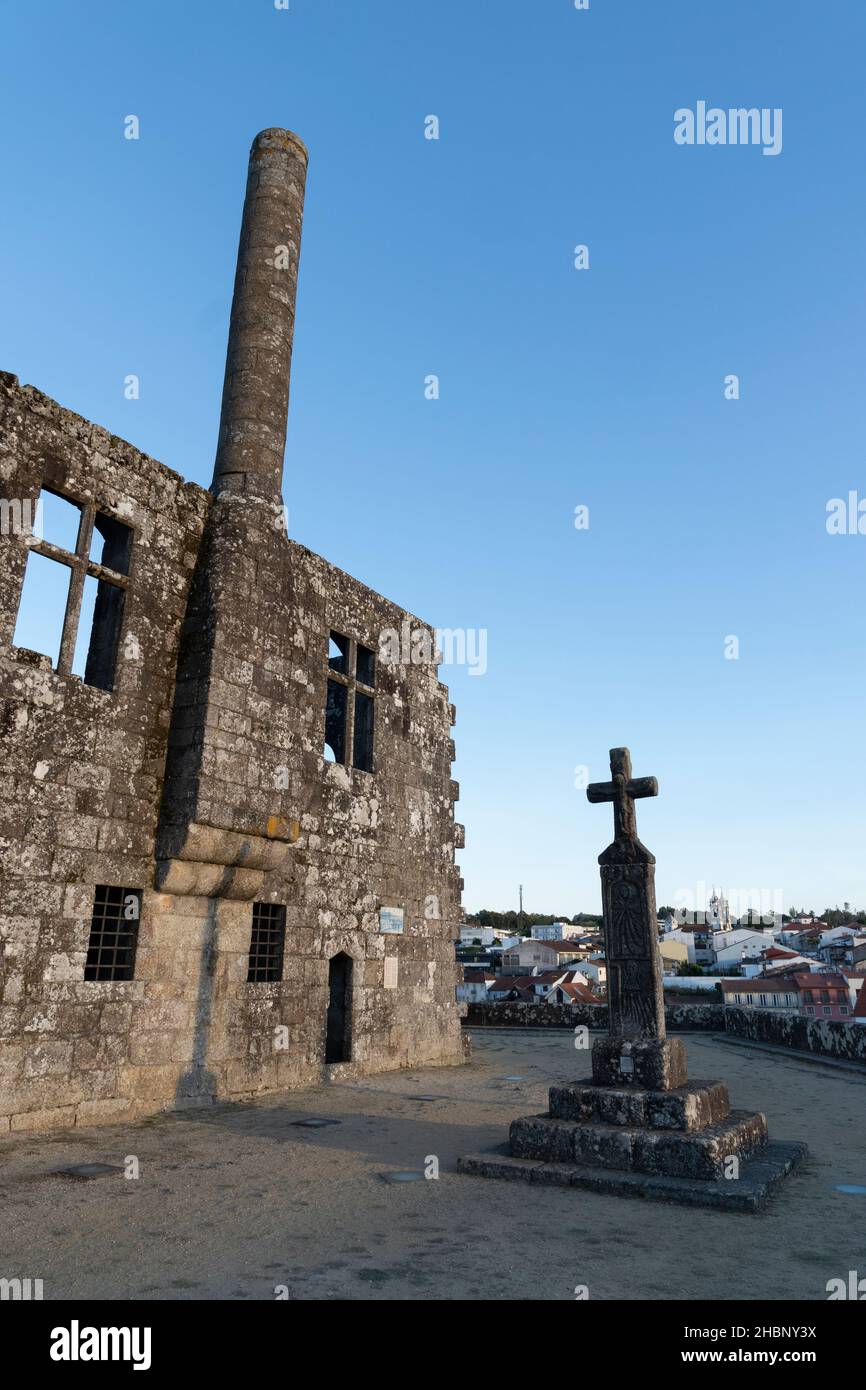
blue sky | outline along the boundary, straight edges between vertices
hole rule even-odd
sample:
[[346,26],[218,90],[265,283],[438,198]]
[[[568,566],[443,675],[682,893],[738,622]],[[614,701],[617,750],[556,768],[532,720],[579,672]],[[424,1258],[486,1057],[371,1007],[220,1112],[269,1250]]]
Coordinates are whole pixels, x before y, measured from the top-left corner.
[[[610,746],[630,745],[636,774],[659,777],[661,798],[639,805],[639,831],[658,857],[658,901],[714,883],[781,894],[785,906],[865,905],[863,704],[866,535],[828,536],[826,502],[866,488],[864,461],[863,79],[866,8],[855,0],[594,1],[582,12],[569,0],[293,0],[285,12],[268,0],[47,4],[4,7],[0,80],[2,169],[0,365],[205,485],[211,476],[247,149],[260,127],[288,125],[311,149],[284,487],[292,536],[438,626],[488,630],[487,674],[442,668],[455,700],[467,908],[515,906],[518,882],[533,910],[599,910],[596,857],[611,836],[610,808],[588,805],[573,770],[605,778]],[[697,104],[783,109],[783,151],[674,144],[674,111]],[[590,246],[590,269],[573,269],[575,244]],[[127,373],[141,377],[140,400],[123,398]],[[127,114],[140,117],[140,140],[122,138]],[[424,378],[440,376],[440,400],[425,400]],[[428,114],[440,118],[440,140],[423,139]],[[740,399],[725,400],[724,378],[739,375]],[[589,530],[573,527],[575,506],[589,506]],[[724,659],[727,636],[739,638],[739,660]]]

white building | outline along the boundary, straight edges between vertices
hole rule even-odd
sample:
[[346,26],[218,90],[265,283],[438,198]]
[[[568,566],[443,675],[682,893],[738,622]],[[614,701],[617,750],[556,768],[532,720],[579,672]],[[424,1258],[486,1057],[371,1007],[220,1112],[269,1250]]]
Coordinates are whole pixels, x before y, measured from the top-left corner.
[[462,923],[460,927],[460,938],[459,945],[464,946],[470,946],[477,943],[486,948],[493,946],[494,942],[498,942],[500,946],[506,949],[522,939],[519,935],[505,936],[492,927],[469,923]]
[[588,930],[582,926],[576,926],[566,922],[556,922],[548,925],[539,925],[531,927],[531,937],[536,940],[547,941],[553,941],[570,940],[580,936]]
[[605,988],[607,981],[607,967],[604,959],[596,960],[583,960],[580,965],[580,975],[584,977],[584,981],[599,989]]
[[742,929],[738,928],[714,933],[712,941],[713,954],[716,967],[721,973],[750,959],[757,959],[767,947],[774,945],[774,938],[771,932],[766,932],[754,929]]
[[490,971],[483,969],[474,969],[466,967],[464,973],[464,980],[456,986],[456,997],[459,1002],[467,1002],[471,1003],[484,1002],[488,999],[489,988],[495,983],[497,977]]

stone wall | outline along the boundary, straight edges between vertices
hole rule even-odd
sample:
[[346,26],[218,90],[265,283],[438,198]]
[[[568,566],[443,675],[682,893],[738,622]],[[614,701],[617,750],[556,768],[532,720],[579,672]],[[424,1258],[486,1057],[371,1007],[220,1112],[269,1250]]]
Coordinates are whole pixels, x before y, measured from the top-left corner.
[[[0,1128],[31,1129],[131,1118],[169,1105],[204,1103],[384,1069],[463,1060],[454,951],[462,887],[454,856],[463,839],[452,810],[459,790],[451,778],[453,708],[432,664],[378,669],[376,681],[374,772],[325,762],[323,751],[329,631],[336,630],[376,650],[380,631],[412,617],[284,536],[271,509],[242,497],[217,498],[5,373],[0,376],[0,496],[34,500],[43,484],[120,519],[134,531],[114,689],[100,689],[54,670],[50,659],[11,646],[30,539],[19,532],[0,536],[0,1033]],[[144,890],[134,980],[87,982],[83,977],[96,884]],[[248,984],[252,902],[284,904],[287,924],[283,979],[272,984]],[[351,1062],[324,1066],[329,959],[340,951],[352,957]],[[379,907],[404,909],[403,935],[381,934]]]
[[[821,1021],[769,1010],[733,1008],[717,1004],[666,1004],[665,1019],[667,1031],[724,1031],[750,1040],[769,1043],[847,1060],[866,1062],[866,1026],[839,1021]],[[565,1029],[582,1025],[591,1029],[604,1030],[608,1027],[607,1010],[604,1005],[547,1005],[513,1001],[489,1004],[469,1003],[466,1021],[468,1027],[523,1027]]]
[[866,1063],[866,1026],[842,1021],[811,1019],[793,1014],[786,1014],[766,1009],[726,1007],[725,1012],[725,1025],[727,1032],[746,1039],[788,1047],[830,1057]]
[[[608,1026],[608,1011],[606,1005],[559,1005],[543,1003],[537,1004],[514,1001],[497,1003],[468,1005],[467,1025],[478,1027],[528,1027],[564,1029],[583,1025],[591,1029],[606,1030]],[[724,1009],[722,1005],[697,1004],[665,1005],[666,1028],[670,1031],[711,1031],[724,1029]]]

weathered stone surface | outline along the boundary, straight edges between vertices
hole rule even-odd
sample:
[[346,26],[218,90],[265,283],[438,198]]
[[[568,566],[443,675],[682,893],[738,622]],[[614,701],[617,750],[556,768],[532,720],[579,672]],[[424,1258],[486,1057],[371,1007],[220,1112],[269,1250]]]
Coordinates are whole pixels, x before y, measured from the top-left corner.
[[721,1082],[705,1082],[693,1081],[678,1089],[669,1091],[631,1090],[581,1084],[550,1088],[550,1113],[552,1117],[587,1123],[634,1126],[691,1131],[722,1120],[728,1115],[730,1107],[727,1086]]
[[621,1036],[612,1036],[596,1039],[592,1051],[592,1072],[595,1085],[616,1087],[629,1086],[652,1090],[670,1090],[684,1086],[688,1082],[687,1059],[684,1042],[680,1039],[625,1039]]
[[775,1141],[770,1143],[742,1163],[736,1180],[704,1179],[623,1171],[582,1168],[564,1163],[545,1163],[512,1156],[501,1151],[469,1154],[458,1159],[458,1171],[470,1175],[517,1182],[523,1181],[586,1190],[619,1197],[637,1197],[656,1201],[753,1214],[764,1209],[779,1183],[806,1157],[807,1150],[804,1144]]
[[[8,374],[0,374],[0,498],[34,504],[43,486],[133,529],[113,689],[98,688],[11,643],[32,536],[21,526],[4,532],[0,587],[0,1014],[0,1118],[16,1130],[108,1120],[217,1097],[242,1097],[387,1069],[464,1061],[453,944],[461,914],[451,767],[453,708],[433,662],[379,662],[375,675],[373,772],[324,760],[330,631],[378,652],[382,631],[408,625],[435,644],[429,627],[286,536],[280,496],[306,152],[291,133],[270,130],[257,139],[252,150],[233,308],[214,492],[209,493]],[[143,895],[134,980],[96,983],[83,978],[97,884],[139,888]],[[286,906],[283,978],[271,983],[246,983],[253,900]],[[329,960],[342,953],[352,961],[348,1022],[351,1059],[329,1068],[324,1062]],[[379,908],[403,908],[403,935],[380,933]]]
[[798,1015],[783,1013],[767,1009],[725,1007],[725,1030],[736,1037],[810,1052],[816,1055],[866,1064],[866,1027],[860,1024],[836,1020],[809,1019]]
[[[505,1001],[496,1003],[469,1003],[467,1007],[467,1027],[526,1027],[531,1028],[572,1029],[581,1026],[591,1029],[607,1029],[609,1021],[607,1005],[531,1003],[514,1001]],[[723,1031],[725,1027],[725,1007],[722,1003],[665,1005],[665,1024],[667,1032]]]
[[514,1120],[510,1128],[510,1150],[513,1156],[551,1162],[574,1162],[581,1167],[597,1167],[700,1178],[722,1178],[727,1159],[749,1157],[767,1143],[767,1127],[764,1115],[732,1111],[724,1122],[709,1125],[698,1131],[678,1131],[596,1123],[587,1124],[540,1116]]
[[745,1159],[762,1149],[767,1143],[767,1123],[763,1114],[731,1111],[726,1120],[693,1132],[681,1132],[647,1129],[635,1131],[631,1165],[635,1171],[699,1178],[723,1178],[727,1159]]

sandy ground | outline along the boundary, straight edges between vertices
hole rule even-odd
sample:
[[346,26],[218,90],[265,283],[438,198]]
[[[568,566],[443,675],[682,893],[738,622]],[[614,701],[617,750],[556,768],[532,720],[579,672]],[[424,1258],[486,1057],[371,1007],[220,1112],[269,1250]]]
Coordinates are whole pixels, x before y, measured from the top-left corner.
[[[254,1104],[166,1114],[136,1125],[0,1140],[0,1277],[43,1278],[45,1299],[268,1299],[283,1285],[292,1299],[572,1300],[576,1285],[587,1285],[590,1299],[825,1300],[827,1280],[857,1269],[866,1276],[866,1196],[839,1194],[836,1184],[866,1184],[866,1077],[693,1035],[686,1037],[692,1078],[727,1079],[734,1107],[764,1110],[773,1138],[806,1140],[812,1155],[761,1215],[723,1213],[457,1175],[453,1168],[458,1155],[504,1142],[511,1117],[546,1110],[546,1088],[587,1074],[587,1053],[575,1053],[570,1033],[474,1032],[475,1059],[469,1066],[400,1073],[270,1098]],[[141,1163],[138,1180],[118,1174],[78,1183],[49,1173],[60,1165],[85,1162],[123,1163],[132,1154]],[[430,1154],[439,1158],[440,1179],[388,1185],[382,1174],[421,1169]],[[319,1129],[298,1128],[293,1122],[308,1116],[337,1117],[341,1124]]]

